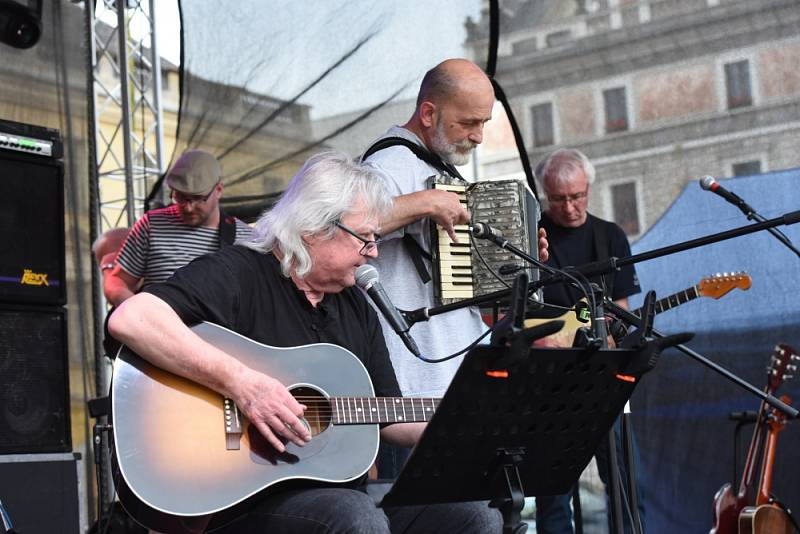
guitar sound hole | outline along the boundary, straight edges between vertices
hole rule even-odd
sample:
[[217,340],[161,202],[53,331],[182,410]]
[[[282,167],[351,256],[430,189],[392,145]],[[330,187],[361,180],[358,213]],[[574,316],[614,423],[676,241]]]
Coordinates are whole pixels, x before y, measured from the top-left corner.
[[298,402],[306,406],[306,409],[302,421],[313,437],[319,435],[330,426],[332,411],[329,400],[318,390],[312,387],[306,386],[299,386],[289,390]]

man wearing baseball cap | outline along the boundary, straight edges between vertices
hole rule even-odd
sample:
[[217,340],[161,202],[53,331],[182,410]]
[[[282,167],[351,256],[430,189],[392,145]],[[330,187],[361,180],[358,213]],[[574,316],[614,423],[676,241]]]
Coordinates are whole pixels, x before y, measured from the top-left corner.
[[222,172],[219,162],[211,153],[193,148],[183,153],[169,170],[165,180],[171,191],[172,204],[166,207],[148,211],[134,225],[116,259],[116,265],[104,282],[104,292],[107,300],[116,306],[134,294],[139,287],[166,280],[174,271],[200,256],[211,252],[251,234],[251,229],[241,221],[222,212],[219,203],[223,191]]

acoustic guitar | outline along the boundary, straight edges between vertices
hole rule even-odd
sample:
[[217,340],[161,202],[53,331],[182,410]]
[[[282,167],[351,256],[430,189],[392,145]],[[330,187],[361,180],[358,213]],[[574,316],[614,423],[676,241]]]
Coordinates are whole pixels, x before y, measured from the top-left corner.
[[[752,278],[746,272],[726,273],[703,278],[698,284],[656,301],[655,312],[659,313],[673,308],[702,296],[718,299],[735,289],[748,290],[752,284]],[[546,338],[559,346],[571,346],[576,332],[579,328],[587,326],[589,318],[578,317],[578,313],[573,309],[558,317],[552,318],[536,318],[528,319],[524,322],[525,328],[539,325],[554,320],[563,320],[565,324],[561,331]],[[577,305],[575,309],[588,309],[587,299],[581,299],[585,306]],[[632,313],[640,315],[641,308]]]
[[375,397],[371,380],[360,359],[344,348],[330,344],[315,344],[289,348],[268,347],[212,323],[202,323],[192,328],[197,335],[251,367],[278,379],[307,408],[303,420],[313,437],[303,448],[287,442],[285,453],[279,454],[239,412],[234,403],[211,390],[153,366],[124,346],[115,361],[112,386],[113,456],[121,503],[132,517],[145,526],[163,532],[187,531],[194,532],[205,529],[210,515],[233,508],[274,485],[300,480],[330,483],[344,483],[357,480],[366,473],[376,458],[379,442],[379,423],[428,421],[438,406],[439,399]]
[[[758,456],[767,456],[761,454],[767,434],[767,403],[762,401],[759,409],[753,434],[748,451],[738,491],[729,483],[724,484],[714,496],[714,525],[708,534],[737,534],[739,530],[739,518],[744,508],[757,505],[756,465]],[[772,395],[787,376],[787,372],[796,368],[796,363],[800,357],[790,345],[780,344],[775,347],[767,372],[767,383],[764,392]],[[774,515],[773,511],[762,511],[761,515],[765,517]],[[772,441],[773,455],[777,430],[774,430]],[[769,472],[771,478],[771,466]]]

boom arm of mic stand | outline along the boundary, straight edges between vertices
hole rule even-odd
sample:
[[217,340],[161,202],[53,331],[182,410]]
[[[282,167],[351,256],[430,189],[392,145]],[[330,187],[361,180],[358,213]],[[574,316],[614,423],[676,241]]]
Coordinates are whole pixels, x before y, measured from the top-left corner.
[[[788,237],[782,232],[776,228],[768,228],[767,230],[776,238],[799,257],[800,257],[800,251],[796,248]],[[764,222],[766,219],[750,207],[750,212],[746,212],[745,214],[749,220],[755,220],[759,222]]]
[[[772,395],[766,393],[738,376],[727,370],[686,346],[678,343],[675,347],[705,366],[716,372],[735,384],[768,403],[785,414],[792,419],[798,418],[798,410],[788,405]],[[606,308],[611,311],[631,325],[636,326],[640,325],[640,318],[636,315],[618,305],[612,301],[606,301]],[[654,337],[662,338],[666,336],[657,330],[652,328],[652,333]]]

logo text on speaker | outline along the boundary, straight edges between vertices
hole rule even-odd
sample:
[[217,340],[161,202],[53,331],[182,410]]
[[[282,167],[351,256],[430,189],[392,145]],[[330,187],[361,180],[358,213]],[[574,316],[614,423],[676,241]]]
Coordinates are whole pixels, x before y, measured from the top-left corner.
[[24,269],[23,275],[20,281],[21,284],[41,286],[40,285],[50,286],[47,279],[47,273],[35,273],[30,269]]

